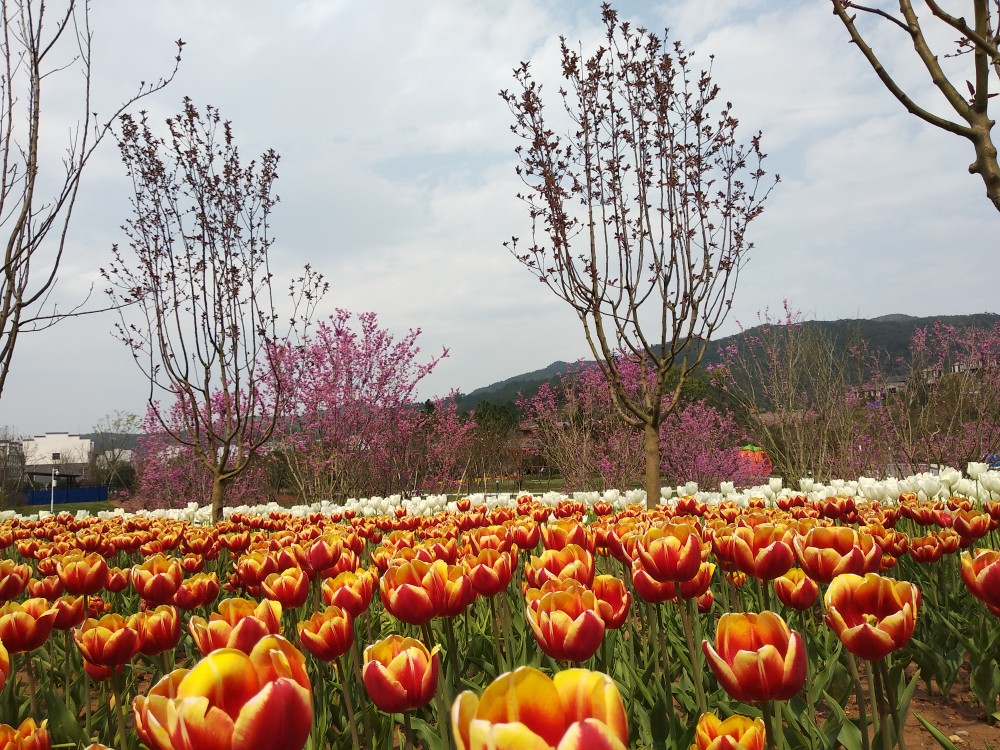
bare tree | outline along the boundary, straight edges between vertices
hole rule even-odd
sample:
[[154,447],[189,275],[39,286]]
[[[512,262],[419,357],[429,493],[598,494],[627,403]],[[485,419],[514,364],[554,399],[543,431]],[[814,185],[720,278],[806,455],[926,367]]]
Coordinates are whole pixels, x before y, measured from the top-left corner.
[[[164,430],[178,443],[192,448],[196,457],[212,472],[211,506],[214,520],[220,520],[227,486],[249,465],[272,434],[279,411],[282,384],[276,365],[275,345],[292,335],[298,323],[307,322],[326,287],[321,276],[310,269],[290,288],[293,310],[287,327],[279,322],[268,255],[273,241],[268,218],[278,199],[272,192],[279,156],[272,149],[247,165],[242,162],[229,121],[222,121],[218,109],[207,107],[204,115],[186,98],[182,112],[167,121],[168,139],[154,135],[144,114],[137,120],[126,114],[121,119],[120,150],[134,188],[133,215],[124,228],[133,253],[114,248],[114,262],[101,272],[110,284],[107,292],[117,306],[133,305],[138,319],[121,318],[116,331],[150,381],[150,402]],[[169,402],[160,408],[156,392],[168,394]],[[267,393],[259,385],[266,380],[273,384]]]
[[[0,395],[4,388],[16,344],[21,334],[44,329],[66,316],[79,313],[83,303],[63,313],[49,302],[54,291],[83,171],[117,117],[137,101],[165,87],[176,71],[183,42],[179,40],[174,69],[168,76],[151,84],[141,83],[137,91],[111,114],[102,118],[93,112],[91,97],[93,35],[89,23],[89,2],[58,2],[56,9],[42,0],[4,0],[0,2],[0,205],[0,225],[4,247],[4,267],[0,282]],[[50,147],[43,136],[43,92],[48,91],[55,76],[73,72],[81,74],[79,110],[80,118],[71,130],[63,156],[45,158]]]
[[142,422],[141,418],[136,414],[120,410],[116,411],[103,417],[94,425],[93,446],[89,470],[94,480],[110,488],[119,488],[128,482],[131,475],[131,457],[136,445]]
[[[846,0],[831,0],[834,13],[846,27],[851,38],[887,90],[912,114],[933,126],[967,139],[973,146],[975,159],[968,167],[969,173],[981,175],[990,202],[1000,211],[1000,167],[992,133],[994,122],[989,113],[989,101],[1000,89],[1000,6],[995,0],[971,0],[971,26],[966,15],[950,13],[936,0],[925,0],[917,4],[907,0],[898,0],[898,12]],[[877,21],[890,24],[911,44],[917,58],[957,119],[940,115],[913,100],[883,63],[858,26],[858,13]],[[970,61],[967,72],[957,77],[945,69],[940,51],[934,49],[922,25],[915,5],[930,12],[930,17],[953,38],[958,34],[957,49],[943,57],[968,57]]]
[[[743,145],[736,140],[737,121],[728,103],[722,104],[710,70],[694,70],[691,55],[680,44],[620,21],[608,4],[603,5],[606,43],[587,59],[562,41],[562,102],[571,123],[569,134],[560,137],[548,121],[541,90],[525,62],[513,71],[520,90],[500,92],[514,115],[512,130],[520,139],[518,173],[529,189],[522,197],[532,220],[532,241],[526,248],[514,237],[507,245],[516,258],[578,314],[590,349],[608,381],[616,408],[629,424],[644,432],[646,503],[655,504],[660,496],[659,426],[678,402],[685,379],[703,357],[708,341],[728,314],[737,277],[751,247],[744,234],[750,222],[760,215],[766,195],[759,132]],[[642,361],[640,397],[625,390],[615,358],[617,349]]]
[[26,458],[22,443],[23,436],[16,432],[11,426],[0,426],[0,507],[12,507],[19,502],[21,491],[27,486],[26,467]]

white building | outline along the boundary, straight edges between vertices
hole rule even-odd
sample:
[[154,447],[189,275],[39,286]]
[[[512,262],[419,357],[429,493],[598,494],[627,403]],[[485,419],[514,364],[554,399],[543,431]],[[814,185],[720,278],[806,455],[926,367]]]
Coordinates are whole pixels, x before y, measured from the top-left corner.
[[89,461],[93,447],[93,441],[87,438],[83,438],[78,435],[61,432],[55,432],[23,440],[22,444],[24,452],[26,468],[30,470],[38,470],[38,467],[56,467],[70,465],[85,466]]

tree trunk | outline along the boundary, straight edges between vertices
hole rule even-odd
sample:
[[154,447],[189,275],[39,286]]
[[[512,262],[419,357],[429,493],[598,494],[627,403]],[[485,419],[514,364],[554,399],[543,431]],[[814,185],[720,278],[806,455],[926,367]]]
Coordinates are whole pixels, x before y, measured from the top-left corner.
[[212,520],[213,524],[216,524],[223,520],[223,505],[225,497],[226,487],[229,482],[217,474],[214,478],[212,487],[211,496]]
[[645,475],[645,485],[647,496],[646,501],[647,509],[654,509],[659,502],[661,496],[660,481],[660,438],[658,428],[646,423],[644,431]]

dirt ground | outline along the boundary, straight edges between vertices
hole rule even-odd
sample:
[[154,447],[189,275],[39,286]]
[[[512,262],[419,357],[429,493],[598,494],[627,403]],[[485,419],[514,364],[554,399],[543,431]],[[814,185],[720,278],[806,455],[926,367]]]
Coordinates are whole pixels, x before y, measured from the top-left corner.
[[[970,692],[960,690],[961,677],[947,700],[936,693],[929,697],[925,684],[921,683],[911,702],[905,726],[904,739],[908,750],[930,750],[942,747],[923,727],[917,719],[919,714],[938,729],[962,750],[984,750],[988,747],[1000,750],[1000,726],[992,726],[987,723],[984,709],[975,704]],[[968,685],[967,676],[963,684]]]

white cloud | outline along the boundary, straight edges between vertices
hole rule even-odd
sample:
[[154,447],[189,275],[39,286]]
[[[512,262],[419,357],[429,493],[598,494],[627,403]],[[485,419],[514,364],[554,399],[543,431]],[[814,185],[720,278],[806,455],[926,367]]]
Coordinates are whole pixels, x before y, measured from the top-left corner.
[[[556,105],[560,35],[590,51],[604,37],[598,3],[470,0],[362,3],[333,0],[139,3],[107,0],[94,6],[96,108],[104,113],[136,87],[169,70],[177,37],[188,42],[175,84],[142,105],[155,123],[179,109],[181,96],[216,105],[232,122],[245,157],[273,146],[282,156],[277,187],[282,199],[274,214],[275,269],[287,277],[308,261],[333,282],[325,309],[374,310],[397,334],[421,326],[426,353],[450,347],[451,356],[428,381],[425,395],[472,388],[587,352],[574,315],[502,249],[504,239],[528,232],[528,215],[519,201],[509,114],[497,91],[512,85],[511,69],[526,59]],[[965,173],[968,145],[913,120],[881,87],[825,3],[677,0],[655,3],[621,2],[621,15],[658,32],[666,25],[705,65],[714,53],[714,75],[748,134],[762,128],[769,170],[783,174],[764,214],[750,232],[757,247],[740,281],[729,331],[785,298],[820,319],[903,312],[914,314],[980,312],[995,304],[989,274],[972,272],[991,256],[996,217],[978,180]],[[0,407],[0,421],[27,431],[84,430],[115,409],[142,411],[146,387],[123,347],[110,337],[111,315],[76,320],[21,341]],[[129,213],[127,177],[110,140],[92,163],[82,191],[61,281],[63,303],[80,299],[97,276]],[[874,43],[924,102],[938,97],[893,29],[875,25]],[[51,95],[49,130],[60,138],[72,123],[75,78],[63,76]]]

